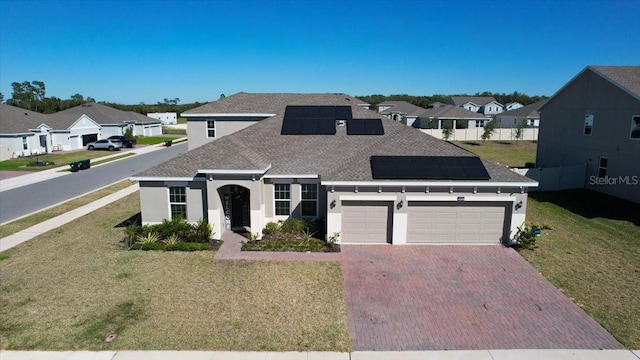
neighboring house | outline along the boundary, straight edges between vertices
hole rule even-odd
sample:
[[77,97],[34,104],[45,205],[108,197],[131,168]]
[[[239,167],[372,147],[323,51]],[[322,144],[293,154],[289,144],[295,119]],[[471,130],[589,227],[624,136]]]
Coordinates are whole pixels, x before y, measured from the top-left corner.
[[133,135],[140,136],[158,136],[162,135],[162,130],[161,121],[144,115],[129,111],[123,111],[102,104],[94,103],[88,103],[78,106],[55,113],[56,116],[65,117],[69,119],[79,119],[82,115],[86,115],[101,126],[102,130],[101,138],[106,138],[113,135],[123,135],[127,127],[132,129]]
[[572,79],[549,99],[540,109],[541,117],[537,156],[537,166],[542,169],[580,165],[586,166],[586,173],[580,174],[584,179],[584,187],[597,191],[640,203],[640,66],[588,66]]
[[512,110],[501,113],[495,117],[496,127],[501,128],[516,128],[520,123],[524,122],[527,127],[532,127],[536,128],[539,127],[540,119],[540,114],[539,110],[546,100],[537,101],[539,102],[516,108]]
[[[152,224],[181,215],[191,222],[206,218],[218,236],[232,228],[242,227],[259,236],[266,223],[293,218],[325,219],[327,234],[339,233],[341,243],[380,243],[403,244],[438,243],[480,243],[497,244],[511,240],[525,220],[528,188],[537,186],[537,182],[517,174],[506,167],[482,160],[463,149],[359,107],[351,96],[326,94],[252,94],[240,93],[226,98],[225,110],[230,114],[271,114],[251,125],[135,175],[132,179],[139,181],[142,223]],[[236,119],[223,113],[218,101],[208,105],[220,119]],[[252,101],[245,104],[240,99]]]
[[0,104],[0,161],[33,154],[52,152],[52,146],[51,135],[45,125],[47,119],[46,115],[16,107],[4,104]]
[[177,124],[177,113],[173,112],[166,112],[162,113],[157,112],[153,113],[148,113],[147,116],[161,121],[162,124]]
[[0,137],[2,141],[1,149],[3,159],[41,153],[47,153],[58,150],[74,150],[83,148],[88,142],[97,140],[100,136],[100,126],[88,116],[70,117],[57,114],[41,114],[5,104],[0,104],[1,113]]
[[509,111],[514,110],[519,108],[523,108],[521,107],[525,106],[520,103],[516,102],[512,102],[505,105],[504,111]]
[[468,110],[464,108],[451,105],[443,105],[438,107],[434,107],[426,110],[419,115],[418,121],[414,122],[413,127],[424,129],[442,129],[446,120],[450,125],[452,129],[461,128],[469,128],[484,127],[485,123],[491,120],[481,114]]
[[368,109],[369,105],[361,100],[342,94],[319,94],[315,95],[301,94],[285,94],[281,95],[239,92],[238,93],[181,113],[181,116],[187,118],[188,149],[192,150],[214,140],[236,132],[273,116],[287,105],[287,101],[292,101],[288,105],[303,104],[313,104],[316,100],[341,98],[361,108]]
[[504,111],[504,106],[496,101],[494,97],[472,96],[451,96],[448,101],[448,104],[461,107],[473,112],[477,112],[481,113],[487,117],[500,113]]
[[386,101],[378,105],[378,112],[383,115],[392,120],[400,122],[409,126],[414,126],[414,123],[420,115],[427,110],[427,109],[414,105],[405,101]]

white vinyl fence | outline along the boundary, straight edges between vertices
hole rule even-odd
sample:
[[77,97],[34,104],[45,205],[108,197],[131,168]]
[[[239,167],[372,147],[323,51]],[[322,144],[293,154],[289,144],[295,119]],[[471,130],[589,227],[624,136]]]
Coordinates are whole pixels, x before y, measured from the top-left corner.
[[[459,129],[455,129],[453,135],[448,139],[451,141],[480,141],[485,128],[479,128]],[[495,131],[490,139],[492,141],[509,141],[516,140],[515,135],[515,129],[511,128],[496,128]],[[523,130],[523,135],[522,140],[537,140],[539,128],[527,128]],[[443,139],[443,133],[442,129],[419,129],[424,133],[428,134],[439,139]]]
[[531,189],[531,191],[552,191],[579,188],[583,188],[585,184],[586,164],[578,165],[561,167],[547,168],[515,168],[511,170],[535,180],[539,182],[539,187],[536,189]]

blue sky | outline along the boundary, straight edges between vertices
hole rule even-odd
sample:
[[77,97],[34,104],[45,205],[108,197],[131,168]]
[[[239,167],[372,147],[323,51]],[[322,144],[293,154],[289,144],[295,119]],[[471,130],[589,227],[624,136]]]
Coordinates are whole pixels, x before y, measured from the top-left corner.
[[152,104],[167,98],[181,98],[181,103],[216,100],[221,93],[228,95],[238,92],[339,92],[353,95],[400,94],[422,95],[520,91],[530,95],[551,95],[587,65],[640,65],[640,0],[564,1],[333,1],[137,1],[133,0],[75,1],[32,1],[0,0],[0,90],[6,99],[11,97],[11,83],[36,80],[45,81],[48,95],[65,99],[78,92],[97,100],[133,104],[143,102]]

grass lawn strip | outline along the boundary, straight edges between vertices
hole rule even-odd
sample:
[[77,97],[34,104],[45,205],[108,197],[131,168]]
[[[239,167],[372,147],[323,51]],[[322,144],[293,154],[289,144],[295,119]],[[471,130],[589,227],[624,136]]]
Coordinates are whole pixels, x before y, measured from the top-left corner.
[[514,167],[523,167],[526,162],[535,162],[537,142],[521,140],[522,141],[486,141],[484,144],[480,141],[457,141],[453,143],[475,154],[484,159],[502,164],[503,165]]
[[549,280],[566,294],[602,325],[618,340],[629,349],[640,349],[640,307],[637,302],[640,297],[640,217],[640,205],[624,201],[594,192],[581,190],[530,194],[527,211],[527,221],[539,224],[549,224],[554,230],[544,232],[537,242],[538,248],[532,251],[522,251],[521,254]]
[[134,183],[128,180],[124,180],[115,184],[94,191],[63,203],[48,209],[43,210],[39,212],[13,221],[0,226],[0,238],[3,238],[60,215],[77,208],[133,185]]
[[[139,197],[137,193],[5,252],[0,263],[2,278],[0,290],[0,344],[4,349],[91,350],[137,349],[142,350],[169,350],[306,351],[350,351],[340,263],[277,262],[273,261],[233,261],[215,260],[213,251],[175,252],[123,251],[119,242],[125,230],[114,226],[139,212]],[[109,333],[117,333],[118,337],[111,344],[103,341]]]
[[[109,155],[110,153],[103,151],[97,151],[80,150],[76,151],[63,153],[57,153],[12,159],[6,160],[0,162],[0,170],[13,171],[40,171],[62,166],[68,165],[69,162],[85,159],[93,159]],[[31,162],[36,161],[36,157],[40,161],[52,161],[55,165],[47,166],[25,166]]]

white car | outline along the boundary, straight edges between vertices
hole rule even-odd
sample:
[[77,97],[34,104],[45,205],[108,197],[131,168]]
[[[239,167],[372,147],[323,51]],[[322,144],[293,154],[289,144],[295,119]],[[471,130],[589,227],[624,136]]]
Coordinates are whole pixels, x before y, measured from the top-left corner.
[[88,143],[87,145],[87,149],[90,150],[104,149],[109,151],[120,150],[122,147],[122,143],[118,141],[110,139],[104,139]]

